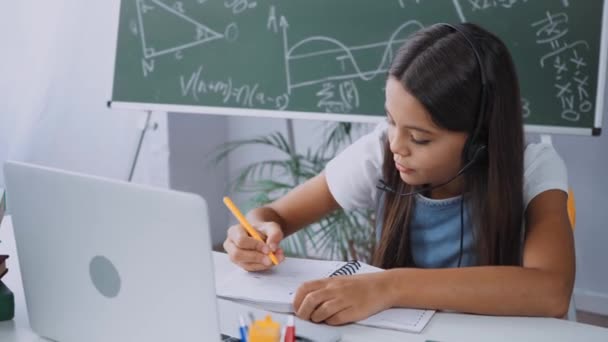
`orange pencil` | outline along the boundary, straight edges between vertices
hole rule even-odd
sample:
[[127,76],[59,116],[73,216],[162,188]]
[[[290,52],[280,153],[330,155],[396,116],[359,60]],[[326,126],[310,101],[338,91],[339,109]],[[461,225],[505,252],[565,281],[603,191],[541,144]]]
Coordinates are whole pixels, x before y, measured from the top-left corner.
[[[251,225],[246,219],[239,209],[235,205],[229,197],[225,196],[223,199],[224,203],[228,208],[250,235],[257,240],[264,242],[264,241],[255,229]],[[269,257],[274,265],[278,265],[278,260],[272,251],[269,253]]]

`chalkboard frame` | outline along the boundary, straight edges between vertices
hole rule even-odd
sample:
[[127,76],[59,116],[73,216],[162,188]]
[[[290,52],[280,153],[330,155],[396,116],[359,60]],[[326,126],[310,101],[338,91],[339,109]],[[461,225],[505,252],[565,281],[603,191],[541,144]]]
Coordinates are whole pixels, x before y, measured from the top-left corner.
[[[235,107],[171,104],[165,104],[138,102],[111,101],[107,101],[107,106],[112,109],[157,112],[171,112],[189,114],[201,114],[254,117],[313,120],[371,123],[377,123],[386,119],[382,116],[370,114],[339,114],[307,111],[279,110]],[[595,105],[594,122],[592,128],[524,124],[524,130],[528,133],[581,135],[596,136],[601,135],[602,119],[608,109],[607,104],[608,90],[607,86],[608,78],[608,2],[604,1],[602,17],[597,86]]]

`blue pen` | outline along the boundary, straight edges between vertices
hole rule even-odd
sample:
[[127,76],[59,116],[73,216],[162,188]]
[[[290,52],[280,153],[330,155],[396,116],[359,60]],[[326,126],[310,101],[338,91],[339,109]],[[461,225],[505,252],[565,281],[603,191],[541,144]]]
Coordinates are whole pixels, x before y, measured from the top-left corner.
[[241,338],[241,342],[246,342],[247,340],[247,326],[246,326],[242,315],[239,316],[239,321],[240,325],[239,330]]

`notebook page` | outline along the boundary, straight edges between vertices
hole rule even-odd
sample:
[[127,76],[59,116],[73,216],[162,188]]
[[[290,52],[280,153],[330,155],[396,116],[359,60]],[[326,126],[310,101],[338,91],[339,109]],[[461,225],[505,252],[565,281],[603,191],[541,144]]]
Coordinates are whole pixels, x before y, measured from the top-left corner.
[[297,289],[304,282],[317,279],[325,278],[346,263],[338,261],[331,261],[291,258],[287,258],[280,264],[264,272],[247,272],[235,265],[233,270],[218,280],[217,296],[249,302],[253,304],[257,303],[261,305],[270,304],[278,311],[289,312],[293,310],[291,306]]
[[[357,324],[395,330],[402,330],[414,332],[421,332],[422,330],[431,319],[435,312],[434,310],[425,310],[401,308],[391,308],[378,313],[371,316],[366,319],[357,322]],[[362,263],[360,268],[358,274],[382,271],[382,269],[363,263]]]
[[374,327],[396,330],[415,332],[417,333],[421,332],[433,316],[435,312],[434,310],[424,310],[400,308],[391,308],[373,315],[366,319],[357,322],[357,324]]
[[[281,264],[267,271],[261,272],[248,272],[235,265],[229,264],[233,269],[218,279],[216,291],[218,296],[268,310],[287,313],[293,312],[292,302],[298,287],[304,282],[328,277],[335,271],[347,263],[343,262],[292,258],[287,258]],[[421,332],[432,317],[435,311],[431,310],[424,310],[400,308],[392,308],[376,314],[356,323],[367,326],[414,332]],[[357,274],[377,272],[384,270],[361,262],[361,266]]]

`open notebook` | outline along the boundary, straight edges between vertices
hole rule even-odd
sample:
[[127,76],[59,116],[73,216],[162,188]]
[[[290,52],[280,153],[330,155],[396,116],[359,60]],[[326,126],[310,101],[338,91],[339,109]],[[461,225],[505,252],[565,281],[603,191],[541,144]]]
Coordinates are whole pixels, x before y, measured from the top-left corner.
[[[216,290],[218,297],[224,298],[256,306],[270,311],[281,312],[294,312],[292,304],[297,288],[304,282],[311,280],[340,275],[346,275],[376,272],[384,270],[357,261],[347,262],[286,258],[281,264],[267,271],[261,272],[247,272],[236,266],[231,264],[232,270],[219,274]],[[414,332],[421,332],[434,314],[434,310],[422,310],[399,308],[392,308],[376,314],[364,320],[357,322],[357,324],[382,328]]]

